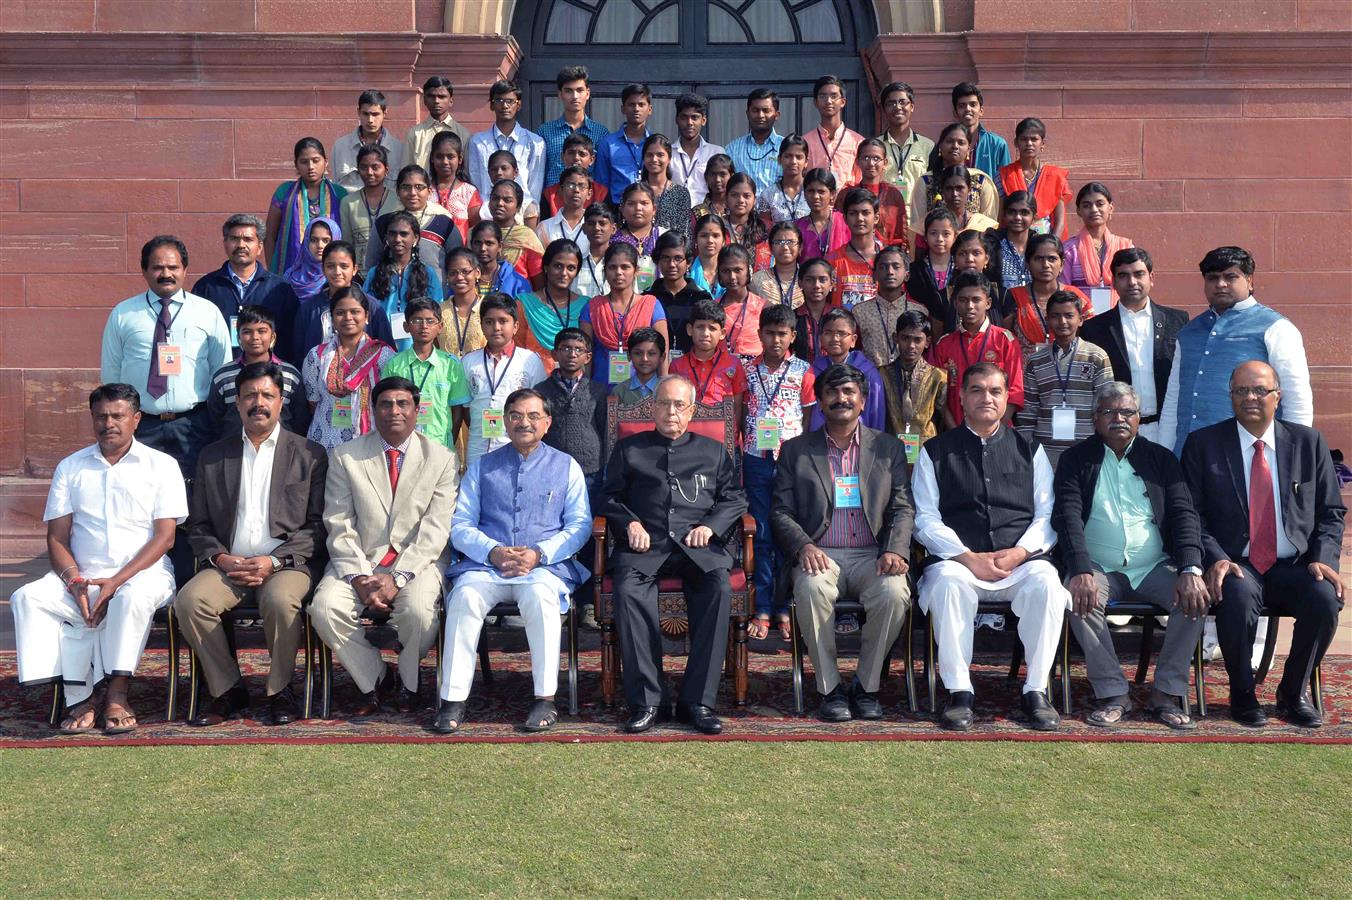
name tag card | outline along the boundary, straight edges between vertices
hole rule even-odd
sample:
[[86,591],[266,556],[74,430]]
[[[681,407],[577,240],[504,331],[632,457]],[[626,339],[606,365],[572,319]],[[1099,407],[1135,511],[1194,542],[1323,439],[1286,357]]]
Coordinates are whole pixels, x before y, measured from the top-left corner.
[[626,352],[616,350],[609,355],[609,384],[618,384],[629,381],[632,373],[632,365]]
[[432,416],[432,404],[430,400],[421,400],[419,403],[417,417],[417,423],[420,427],[431,424]]
[[181,348],[177,345],[162,343],[157,345],[158,367],[160,376],[177,376],[182,374],[182,359]]
[[921,445],[919,435],[908,432],[898,434],[898,438],[903,444],[905,451],[906,459],[909,464],[913,464],[917,462],[919,455]]
[[500,408],[489,408],[483,410],[481,416],[482,434],[485,439],[501,439],[506,437],[506,431],[504,422],[505,416],[504,410]]
[[402,311],[389,315],[392,337],[396,340],[411,339],[411,335],[407,332],[405,315]]
[[340,429],[352,427],[354,407],[351,395],[336,399],[330,415],[332,426]]
[[1108,311],[1112,308],[1112,293],[1110,288],[1102,287],[1090,287],[1089,292],[1090,298],[1093,310],[1096,315],[1104,313]]
[[837,476],[834,480],[834,499],[835,507],[839,509],[861,508],[862,504],[860,492],[859,477],[855,476]]
[[782,419],[775,417],[758,417],[755,423],[756,451],[779,451],[782,440]]
[[231,336],[232,346],[237,348],[239,345],[238,332],[238,316],[230,316],[229,327]]
[[1052,436],[1055,441],[1071,441],[1075,440],[1076,422],[1076,410],[1068,407],[1059,407],[1052,410]]

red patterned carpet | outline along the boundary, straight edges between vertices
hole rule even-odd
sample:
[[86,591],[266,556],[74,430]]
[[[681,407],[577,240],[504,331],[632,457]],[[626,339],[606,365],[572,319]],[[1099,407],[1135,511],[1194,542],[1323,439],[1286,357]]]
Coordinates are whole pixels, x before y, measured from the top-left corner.
[[[359,722],[344,718],[356,692],[340,666],[335,666],[334,718],[272,728],[250,717],[210,729],[194,729],[181,722],[186,707],[186,690],[180,690],[179,722],[163,721],[166,653],[151,649],[133,686],[132,703],[141,715],[142,726],[129,736],[61,735],[45,723],[51,688],[17,688],[13,653],[0,654],[0,747],[104,746],[260,743],[384,743],[459,742],[743,740],[1012,740],[1352,743],[1352,657],[1328,657],[1323,664],[1326,726],[1314,731],[1295,728],[1275,719],[1260,732],[1244,728],[1228,719],[1223,669],[1218,665],[1208,667],[1208,716],[1195,731],[1176,733],[1133,712],[1120,727],[1108,731],[1083,724],[1091,694],[1081,666],[1072,664],[1072,695],[1076,707],[1057,733],[1045,734],[1025,729],[1017,719],[1017,686],[1006,681],[1007,656],[991,654],[979,658],[975,671],[978,722],[975,730],[962,736],[942,731],[926,711],[926,685],[917,665],[916,683],[922,711],[915,715],[908,710],[897,661],[881,694],[888,714],[881,722],[829,725],[811,717],[818,698],[808,673],[805,717],[794,716],[789,653],[751,653],[748,707],[734,710],[730,683],[726,679],[720,701],[726,731],[718,738],[706,738],[678,725],[661,725],[641,737],[621,734],[624,707],[605,708],[600,698],[599,654],[586,651],[581,658],[579,716],[566,715],[566,678],[560,682],[561,722],[549,733],[536,736],[516,732],[514,725],[524,717],[531,694],[527,653],[493,653],[494,684],[490,693],[479,680],[469,702],[468,721],[460,734],[448,737],[430,733],[431,707],[417,715],[381,714]],[[256,698],[262,695],[267,655],[261,650],[242,651],[248,686]],[[1278,671],[1261,686],[1260,696],[1270,709]],[[431,696],[434,660],[424,663],[424,692]],[[667,671],[677,673],[683,659],[670,656]],[[1142,703],[1149,688],[1136,688],[1135,702]]]

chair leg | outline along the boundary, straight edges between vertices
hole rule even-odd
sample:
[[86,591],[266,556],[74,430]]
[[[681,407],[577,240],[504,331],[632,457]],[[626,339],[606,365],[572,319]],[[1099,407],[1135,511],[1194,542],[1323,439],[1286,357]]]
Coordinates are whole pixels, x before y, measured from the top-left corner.
[[1135,684],[1140,685],[1145,683],[1153,652],[1153,639],[1156,622],[1154,616],[1145,616],[1142,620],[1140,649],[1138,665],[1134,679]]
[[605,706],[613,706],[615,701],[615,686],[618,650],[614,619],[607,618],[599,621],[601,633],[602,647],[601,659],[602,667],[602,699]]
[[789,602],[791,658],[791,675],[794,700],[794,714],[801,717],[804,713],[804,686],[803,649],[798,627],[796,602],[791,596]]
[[313,637],[308,615],[303,612],[302,619],[304,654],[304,669],[302,719],[310,719],[313,715],[315,667]]
[[53,729],[59,725],[65,708],[65,693],[63,684],[58,676],[57,680],[53,682],[48,723]]
[[570,610],[568,617],[568,672],[569,714],[576,717],[579,713],[578,686],[578,627],[579,610],[577,606],[573,606]]
[[1205,660],[1202,640],[1200,636],[1194,651],[1194,667],[1196,675],[1196,692],[1198,716],[1203,718],[1207,716],[1206,697]]
[[485,631],[481,629],[478,645],[478,654],[482,680],[485,690],[492,690],[494,685],[493,674],[491,669]]
[[1319,665],[1316,665],[1312,671],[1310,680],[1311,694],[1315,707],[1322,717],[1324,713],[1324,707],[1322,695],[1322,677]]
[[439,708],[441,686],[445,662],[444,655],[447,613],[443,596],[439,604],[438,614],[439,618],[438,643],[435,649],[436,658],[435,671],[436,681],[433,688],[434,702],[434,709]]
[[169,659],[169,666],[167,677],[165,708],[165,722],[170,723],[175,720],[177,709],[177,696],[180,667],[180,643],[177,620],[171,603],[167,608],[166,618],[167,626],[167,652]]
[[331,716],[332,688],[332,652],[330,647],[320,639],[317,643],[320,656],[320,671],[321,717],[328,720]]
[[1018,637],[1016,631],[1014,646],[1013,644],[1010,666],[1007,675],[1007,680],[1011,682],[1015,682],[1019,680],[1019,673],[1024,660],[1024,649],[1021,641]]
[[733,633],[734,653],[734,670],[733,677],[735,705],[739,707],[745,707],[747,702],[749,661],[748,644],[748,620],[746,616],[737,616],[734,621]]
[[927,615],[926,622],[926,648],[925,669],[927,681],[929,705],[929,710],[932,715],[938,715],[937,702],[937,694],[936,647],[932,621]]
[[200,669],[197,655],[194,649],[189,646],[187,656],[188,690],[187,718],[188,722],[197,717],[200,700]]
[[1264,648],[1259,666],[1255,676],[1255,684],[1262,684],[1270,670],[1274,655],[1277,639],[1280,618],[1274,614],[1267,617],[1267,625]]
[[1073,707],[1072,702],[1070,668],[1070,638],[1069,621],[1063,618],[1063,626],[1060,644],[1060,677],[1062,708],[1062,715],[1071,716]]
[[919,712],[913,666],[914,660],[913,646],[914,630],[914,609],[912,608],[907,611],[906,619],[903,626],[905,644],[904,663],[905,667],[904,682],[910,712],[915,715]]

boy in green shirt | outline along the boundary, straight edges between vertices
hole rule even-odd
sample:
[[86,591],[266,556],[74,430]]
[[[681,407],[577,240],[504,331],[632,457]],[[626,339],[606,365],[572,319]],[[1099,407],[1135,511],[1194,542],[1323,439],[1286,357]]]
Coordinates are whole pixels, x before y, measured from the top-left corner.
[[470,398],[469,386],[460,360],[435,346],[442,327],[441,306],[430,298],[419,297],[409,301],[406,307],[405,325],[413,343],[412,347],[399,353],[387,362],[382,371],[382,377],[401,376],[418,385],[421,398],[418,411],[417,430],[454,451],[454,435],[464,421]]

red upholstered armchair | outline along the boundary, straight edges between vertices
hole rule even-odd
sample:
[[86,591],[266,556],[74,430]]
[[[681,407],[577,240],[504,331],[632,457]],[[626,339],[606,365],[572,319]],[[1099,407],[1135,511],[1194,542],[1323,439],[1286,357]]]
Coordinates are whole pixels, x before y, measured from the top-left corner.
[[[754,610],[754,586],[748,573],[754,571],[753,544],[755,521],[749,514],[744,514],[739,527],[741,551],[740,563],[731,570],[731,625],[724,673],[733,677],[735,701],[739,707],[746,704],[748,662],[747,623]],[[602,516],[593,520],[593,535],[596,547],[593,570],[595,590],[595,614],[602,633],[602,694],[605,705],[613,705],[619,660],[611,578],[606,574],[608,529]],[[653,397],[646,398],[638,404],[621,406],[615,396],[608,398],[607,423],[607,453],[620,439],[654,428]],[[736,458],[738,429],[732,400],[715,406],[698,405],[689,427],[691,432],[709,437],[722,443],[729,454]],[[688,616],[680,578],[662,579],[659,585],[659,613],[664,633],[676,637],[688,634]]]

